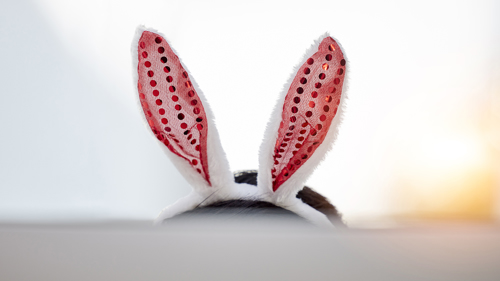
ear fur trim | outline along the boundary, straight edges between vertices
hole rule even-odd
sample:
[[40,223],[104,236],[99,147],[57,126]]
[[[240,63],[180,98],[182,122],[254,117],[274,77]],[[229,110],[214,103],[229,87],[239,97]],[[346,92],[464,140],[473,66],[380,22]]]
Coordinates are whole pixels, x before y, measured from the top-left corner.
[[290,77],[282,90],[274,109],[270,120],[267,125],[263,141],[260,147],[259,160],[258,185],[262,192],[268,195],[275,204],[280,205],[292,198],[303,188],[305,182],[319,164],[324,158],[326,154],[332,147],[337,137],[340,124],[343,118],[343,114],[347,95],[349,69],[349,63],[343,49],[338,40],[334,39],[339,46],[343,54],[346,61],[345,68],[346,70],[340,103],[338,107],[337,113],[331,124],[328,132],[324,140],[311,157],[292,175],[281,186],[276,192],[273,192],[271,172],[274,163],[273,156],[273,151],[275,146],[282,117],[283,106],[287,94],[293,81],[304,62],[310,57],[318,51],[318,48],[323,39],[329,36],[329,34],[324,34],[308,49],[303,57],[295,67]]
[[[233,176],[229,169],[229,165],[226,157],[220,142],[218,133],[214,123],[212,111],[203,93],[198,86],[193,76],[189,75],[192,83],[204,107],[207,121],[207,154],[208,168],[212,185],[208,185],[207,181],[198,173],[191,166],[186,160],[174,154],[161,142],[157,140],[160,146],[184,177],[195,190],[198,194],[207,196],[219,188],[226,186],[231,186],[234,182]],[[137,71],[138,63],[138,51],[139,41],[143,32],[148,31],[158,34],[165,39],[175,53],[178,54],[164,35],[157,31],[143,26],[139,26],[136,31],[132,45],[132,50],[133,72],[134,83],[138,82],[138,75]],[[140,108],[139,94],[136,89],[136,102]],[[185,70],[190,73],[186,66],[182,62],[182,60],[179,55],[179,59]],[[147,124],[145,116],[141,114],[146,126],[148,126],[148,131],[152,133]],[[133,88],[137,89],[136,83]]]

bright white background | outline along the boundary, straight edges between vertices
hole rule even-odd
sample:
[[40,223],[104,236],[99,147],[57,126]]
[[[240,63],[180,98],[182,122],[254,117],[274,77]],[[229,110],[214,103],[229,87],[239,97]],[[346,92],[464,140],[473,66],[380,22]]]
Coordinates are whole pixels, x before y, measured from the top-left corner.
[[[135,102],[130,47],[135,28],[139,23],[157,29],[165,34],[203,90],[213,109],[223,145],[233,170],[257,169],[258,150],[266,123],[278,94],[292,69],[312,42],[327,31],[341,42],[350,61],[351,72],[348,105],[338,141],[326,160],[307,183],[326,196],[345,214],[346,221],[412,212],[426,206],[445,205],[449,196],[463,189],[462,197],[483,192],[494,208],[499,188],[500,110],[500,4],[496,1],[285,1],[255,1],[244,3],[232,1],[2,1],[0,18],[0,220],[151,219],[164,207],[188,193],[190,188],[159,148],[140,118],[141,111]],[[482,190],[474,183],[485,180]]]

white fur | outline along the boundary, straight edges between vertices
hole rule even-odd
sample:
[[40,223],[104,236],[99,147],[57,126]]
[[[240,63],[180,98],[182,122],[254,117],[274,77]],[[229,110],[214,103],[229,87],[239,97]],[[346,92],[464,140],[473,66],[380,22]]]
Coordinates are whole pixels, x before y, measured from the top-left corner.
[[288,91],[299,69],[308,58],[318,51],[318,47],[323,39],[330,36],[327,32],[317,40],[305,53],[303,57],[295,67],[290,77],[282,90],[274,109],[270,120],[267,125],[263,141],[260,148],[259,157],[258,185],[262,192],[270,196],[273,203],[286,208],[285,204],[289,199],[293,197],[303,188],[304,184],[314,170],[324,158],[333,145],[337,137],[339,126],[343,118],[344,104],[347,97],[347,87],[349,68],[349,64],[345,53],[338,40],[334,39],[340,47],[346,61],[346,70],[341,98],[337,113],[324,140],[314,153],[288,180],[284,182],[276,192],[272,192],[272,176],[271,171],[274,163],[273,156],[274,148],[276,141],[281,120],[281,116],[283,109],[283,105]]
[[315,225],[327,228],[334,228],[333,224],[329,220],[324,214],[320,212],[308,205],[304,203],[299,199],[295,197],[289,197],[287,201],[281,201],[279,206],[291,211],[315,224]]

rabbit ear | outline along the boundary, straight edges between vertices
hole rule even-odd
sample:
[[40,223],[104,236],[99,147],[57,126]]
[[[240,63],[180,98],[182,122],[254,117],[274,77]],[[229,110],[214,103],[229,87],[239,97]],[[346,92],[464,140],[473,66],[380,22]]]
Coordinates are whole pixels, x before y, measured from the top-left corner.
[[342,113],[342,104],[345,99],[344,90],[344,81],[348,67],[346,59],[338,42],[328,35],[312,47],[297,70],[295,74],[287,85],[274,110],[272,118],[267,127],[264,141],[261,146],[258,179],[259,188],[271,195],[274,201],[282,201],[293,197],[303,187],[304,183],[331,147],[336,137]]
[[190,184],[194,187],[196,192],[200,194],[208,194],[213,192],[218,188],[234,181],[219,140],[217,131],[213,123],[211,111],[201,92],[182,64],[178,57],[162,35],[155,31],[139,27],[134,41],[133,53],[137,71],[137,87],[139,99],[148,125],[172,161]]

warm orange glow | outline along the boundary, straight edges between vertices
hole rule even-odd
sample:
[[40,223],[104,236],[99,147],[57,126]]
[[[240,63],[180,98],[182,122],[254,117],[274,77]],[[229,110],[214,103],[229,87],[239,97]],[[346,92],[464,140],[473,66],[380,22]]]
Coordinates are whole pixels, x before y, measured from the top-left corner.
[[399,173],[399,194],[397,200],[402,200],[398,203],[405,205],[407,216],[422,218],[435,218],[488,219],[492,218],[494,214],[495,185],[496,175],[484,142],[477,138],[466,136],[430,136],[420,143],[420,147],[416,147],[409,158],[411,162],[403,164]]

